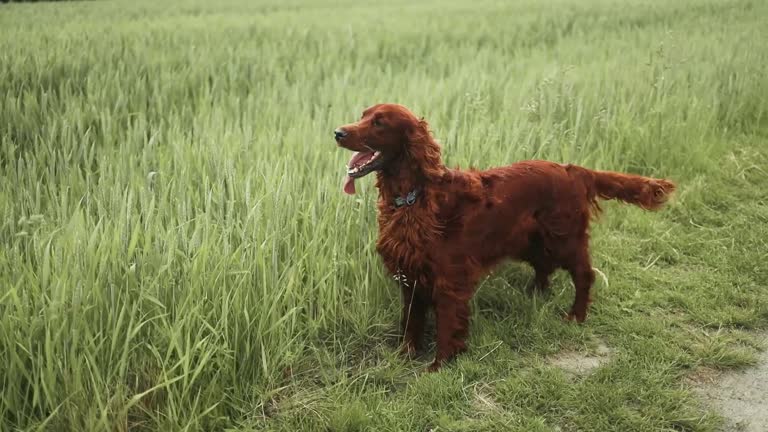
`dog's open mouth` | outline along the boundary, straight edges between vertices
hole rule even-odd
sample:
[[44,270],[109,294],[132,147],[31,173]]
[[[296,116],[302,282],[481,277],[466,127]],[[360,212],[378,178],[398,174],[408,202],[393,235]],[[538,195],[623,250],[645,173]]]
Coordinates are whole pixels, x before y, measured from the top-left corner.
[[377,151],[362,151],[354,153],[347,166],[347,176],[344,183],[343,189],[346,194],[355,194],[356,191],[354,183],[355,179],[362,177],[379,168],[383,161],[381,152]]

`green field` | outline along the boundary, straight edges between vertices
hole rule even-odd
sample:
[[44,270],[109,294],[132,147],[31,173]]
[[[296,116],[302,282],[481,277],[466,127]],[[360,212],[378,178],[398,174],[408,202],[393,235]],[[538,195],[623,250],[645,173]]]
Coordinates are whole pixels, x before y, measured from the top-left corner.
[[[194,2],[79,2],[0,5],[0,431],[16,430],[545,431],[711,431],[724,420],[697,400],[683,377],[702,367],[724,369],[751,365],[761,347],[755,334],[768,326],[768,2],[719,0],[388,1],[262,1]],[[423,374],[433,351],[411,361],[396,355],[400,294],[375,253],[376,226],[373,178],[361,180],[354,198],[340,191],[348,154],[335,146],[331,130],[358,118],[363,108],[378,102],[401,102],[429,121],[449,166],[487,168],[533,157],[670,178],[680,186],[669,208],[654,214],[610,202],[593,232],[593,262],[599,271],[592,314],[583,326],[564,323],[558,318],[574,297],[568,274],[557,274],[551,296],[526,297],[523,288],[533,273],[524,265],[506,264],[483,281],[474,300],[469,352],[436,374]],[[561,353],[593,353],[601,343],[610,349],[609,359],[590,374],[573,376],[550,361]]]

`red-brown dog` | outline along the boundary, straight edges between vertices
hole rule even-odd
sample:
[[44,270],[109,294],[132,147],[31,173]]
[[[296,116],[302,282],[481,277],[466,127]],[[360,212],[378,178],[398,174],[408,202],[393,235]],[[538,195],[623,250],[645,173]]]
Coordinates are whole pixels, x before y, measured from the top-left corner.
[[539,161],[527,161],[485,171],[465,171],[448,169],[443,165],[439,146],[432,137],[425,122],[400,105],[380,104],[366,109],[358,122],[340,127],[333,132],[338,145],[355,152],[350,161],[343,189],[348,194],[355,194],[355,180],[375,171],[377,175],[379,235],[377,249],[387,268],[401,284],[403,302],[402,319],[405,352],[411,353],[420,347],[427,307],[435,307],[437,326],[437,354],[429,370],[437,370],[442,363],[466,349],[470,313],[469,301],[480,278],[505,258],[526,261],[535,269],[534,289],[545,290],[551,274],[559,267],[568,270],[575,286],[575,300],[566,318],[580,322],[586,318],[594,276],[588,249],[590,218],[599,210],[598,199],[616,199],[648,209],[657,209],[665,203],[676,187],[671,181]]

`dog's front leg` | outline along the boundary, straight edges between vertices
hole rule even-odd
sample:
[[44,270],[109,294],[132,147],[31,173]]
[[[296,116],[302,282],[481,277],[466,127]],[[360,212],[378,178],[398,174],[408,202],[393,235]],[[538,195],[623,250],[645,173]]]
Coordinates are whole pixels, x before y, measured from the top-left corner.
[[411,287],[401,282],[402,298],[402,317],[401,326],[403,333],[403,344],[401,348],[402,353],[408,355],[412,355],[421,347],[421,343],[424,331],[426,315],[428,306],[418,291]]
[[440,293],[435,299],[435,309],[437,325],[437,351],[434,361],[428,368],[429,371],[435,371],[439,369],[444,362],[451,359],[458,354],[466,351],[466,339],[468,335],[470,311],[469,300],[456,295],[453,291]]

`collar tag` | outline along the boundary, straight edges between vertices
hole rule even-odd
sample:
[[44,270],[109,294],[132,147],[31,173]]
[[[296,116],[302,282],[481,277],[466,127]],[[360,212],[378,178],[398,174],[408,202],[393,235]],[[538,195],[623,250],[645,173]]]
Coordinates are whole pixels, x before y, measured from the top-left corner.
[[419,189],[415,189],[411,191],[404,197],[399,196],[395,198],[394,202],[396,209],[404,206],[410,206],[415,203],[419,193]]

